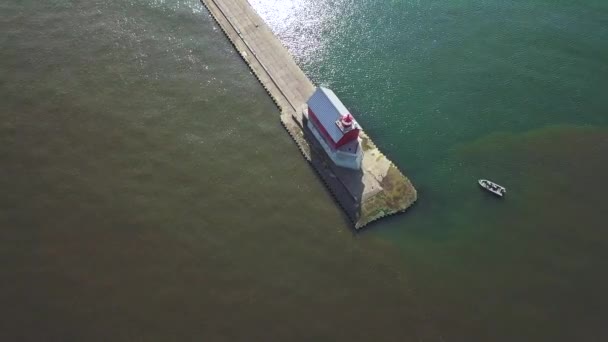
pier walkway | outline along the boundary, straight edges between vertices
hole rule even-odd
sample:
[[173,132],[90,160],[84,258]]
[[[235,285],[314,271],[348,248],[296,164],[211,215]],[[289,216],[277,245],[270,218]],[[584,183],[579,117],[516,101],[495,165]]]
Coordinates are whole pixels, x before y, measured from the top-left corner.
[[314,91],[315,87],[298,66],[285,48],[246,0],[202,0],[212,15],[220,25],[224,32],[250,67],[279,107],[282,112],[297,113],[301,105],[305,103]]
[[409,180],[382,154],[365,133],[361,132],[363,151],[362,170],[350,170],[335,166],[306,126],[306,102],[316,88],[295,62],[288,51],[246,0],[200,0],[205,6],[280,109],[282,124],[297,144],[304,157],[308,160],[357,229],[379,218],[403,211],[413,204],[417,198],[417,192]]

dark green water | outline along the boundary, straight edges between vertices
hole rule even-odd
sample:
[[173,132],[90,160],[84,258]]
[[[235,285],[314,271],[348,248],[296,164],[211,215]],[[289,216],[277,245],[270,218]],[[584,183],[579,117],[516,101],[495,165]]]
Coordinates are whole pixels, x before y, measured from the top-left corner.
[[[198,1],[11,1],[0,4],[0,74],[0,261],[0,339],[34,341],[130,340],[280,341],[603,341],[607,338],[608,226],[604,221],[606,184],[601,177],[608,174],[608,5],[600,1],[353,1],[252,1],[313,81],[333,87],[381,148],[415,181],[421,200],[407,213],[383,221],[356,235],[278,122],[278,111]],[[478,190],[475,181],[484,176],[508,186],[508,197],[499,201]]]

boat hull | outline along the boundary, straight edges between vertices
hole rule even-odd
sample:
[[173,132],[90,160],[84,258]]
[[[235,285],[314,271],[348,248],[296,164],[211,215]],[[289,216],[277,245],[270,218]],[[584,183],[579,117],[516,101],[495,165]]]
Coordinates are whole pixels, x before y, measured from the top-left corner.
[[484,179],[480,179],[478,182],[481,187],[497,196],[502,197],[506,194],[506,188],[491,181]]

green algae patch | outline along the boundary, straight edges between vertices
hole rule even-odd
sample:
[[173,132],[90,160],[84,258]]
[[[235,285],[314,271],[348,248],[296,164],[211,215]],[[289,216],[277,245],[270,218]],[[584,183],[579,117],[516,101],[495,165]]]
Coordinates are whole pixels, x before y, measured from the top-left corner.
[[361,208],[361,215],[359,220],[356,225],[358,229],[371,222],[386,216],[394,214],[405,210],[413,204],[417,199],[417,192],[410,180],[401,173],[398,168],[391,164],[385,176],[380,183],[383,190],[374,195],[368,199],[363,201]]

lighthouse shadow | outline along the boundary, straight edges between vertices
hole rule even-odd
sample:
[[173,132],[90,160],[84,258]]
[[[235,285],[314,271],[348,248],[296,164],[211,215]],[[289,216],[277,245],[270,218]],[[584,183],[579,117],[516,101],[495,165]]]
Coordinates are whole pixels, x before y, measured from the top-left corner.
[[363,181],[363,174],[362,170],[354,170],[338,166],[333,162],[315,136],[308,127],[308,120],[305,115],[302,119],[302,129],[304,137],[310,148],[310,162],[314,169],[326,186],[331,195],[342,208],[349,222],[355,227],[361,215],[360,209],[365,187]]

